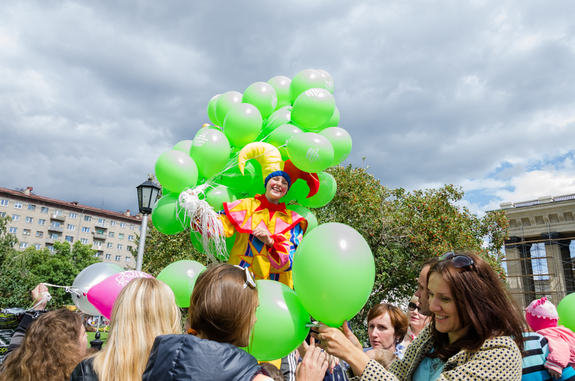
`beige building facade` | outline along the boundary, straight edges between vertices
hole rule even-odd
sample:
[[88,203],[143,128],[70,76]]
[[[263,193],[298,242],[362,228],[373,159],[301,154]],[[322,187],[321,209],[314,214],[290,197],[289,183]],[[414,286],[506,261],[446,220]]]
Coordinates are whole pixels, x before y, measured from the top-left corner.
[[0,215],[9,216],[12,220],[8,226],[9,232],[16,235],[19,241],[17,249],[24,250],[29,247],[34,247],[38,249],[47,248],[54,252],[54,242],[68,241],[72,244],[77,241],[90,245],[96,251],[96,257],[105,262],[115,263],[127,269],[135,269],[135,259],[129,250],[136,249],[136,234],[140,235],[141,227],[141,215],[132,216],[129,211],[122,213],[82,205],[77,202],[68,202],[35,195],[31,186],[24,190],[12,190],[0,187]]
[[519,306],[525,308],[531,301],[546,296],[555,306],[569,293],[575,292],[574,255],[575,257],[575,194],[559,196],[548,196],[533,200],[514,203],[510,202],[500,204],[501,209],[505,210],[509,223],[509,238],[506,242],[505,247],[506,259],[504,263],[507,268],[508,280],[512,295]]

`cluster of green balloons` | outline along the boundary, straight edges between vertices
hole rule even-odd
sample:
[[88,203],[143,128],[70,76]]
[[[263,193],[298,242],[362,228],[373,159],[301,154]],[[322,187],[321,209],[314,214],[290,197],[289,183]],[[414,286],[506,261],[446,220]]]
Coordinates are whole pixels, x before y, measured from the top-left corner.
[[[278,148],[284,161],[289,159],[299,169],[305,172],[318,174],[320,185],[318,193],[309,198],[309,186],[303,181],[296,181],[282,202],[296,201],[305,208],[320,208],[332,200],[338,187],[332,176],[322,171],[344,161],[351,152],[352,142],[350,134],[339,126],[340,115],[333,96],[334,84],[331,75],[327,71],[307,69],[298,73],[291,79],[284,76],[276,76],[265,82],[256,82],[247,87],[244,92],[230,91],[215,96],[208,102],[207,115],[213,125],[205,124],[195,135],[193,139],[179,142],[172,149],[161,154],[155,165],[156,176],[162,187],[163,197],[156,204],[152,213],[153,224],[161,233],[176,234],[185,230],[188,223],[184,214],[179,212],[178,197],[182,191],[208,182],[209,186],[205,195],[200,195],[217,211],[222,210],[224,203],[265,193],[260,163],[253,159],[249,160],[242,174],[237,165],[237,153],[247,144],[260,141],[268,143]],[[306,209],[305,215],[313,217],[312,212]]]

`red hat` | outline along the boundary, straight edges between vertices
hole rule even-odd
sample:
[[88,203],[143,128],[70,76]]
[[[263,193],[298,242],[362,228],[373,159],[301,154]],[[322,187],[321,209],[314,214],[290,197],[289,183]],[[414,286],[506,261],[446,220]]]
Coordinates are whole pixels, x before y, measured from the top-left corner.
[[311,173],[305,172],[297,168],[290,160],[286,160],[284,167],[284,171],[288,174],[291,179],[291,183],[292,185],[299,179],[305,180],[310,188],[310,191],[307,197],[308,199],[318,193],[319,187],[319,178],[317,173]]

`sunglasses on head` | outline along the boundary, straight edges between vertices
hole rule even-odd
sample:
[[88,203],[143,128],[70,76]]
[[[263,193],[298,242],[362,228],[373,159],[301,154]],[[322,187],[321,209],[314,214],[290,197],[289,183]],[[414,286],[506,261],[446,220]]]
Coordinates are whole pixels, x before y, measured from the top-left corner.
[[251,289],[255,289],[256,287],[256,283],[251,273],[246,266],[246,268],[236,265],[233,266],[236,267],[244,271],[245,273],[246,278],[246,282],[244,283],[243,288],[244,289],[249,286]]
[[439,261],[450,260],[451,260],[452,265],[456,268],[464,268],[473,265],[474,263],[473,259],[466,255],[457,255],[453,252],[448,252],[439,257]]
[[421,312],[421,308],[416,304],[412,302],[409,302],[408,307],[410,311],[413,311],[417,310],[420,314]]

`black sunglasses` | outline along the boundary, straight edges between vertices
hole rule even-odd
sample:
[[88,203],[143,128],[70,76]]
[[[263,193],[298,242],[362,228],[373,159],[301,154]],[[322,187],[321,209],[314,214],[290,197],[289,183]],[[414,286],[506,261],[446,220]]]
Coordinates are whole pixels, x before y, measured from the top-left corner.
[[421,308],[416,304],[412,302],[409,302],[408,307],[410,311],[413,311],[417,310],[420,314],[421,312]]
[[457,255],[453,252],[448,252],[439,257],[439,261],[450,260],[453,266],[460,269],[463,268],[473,265],[474,263],[473,259],[466,255]]

